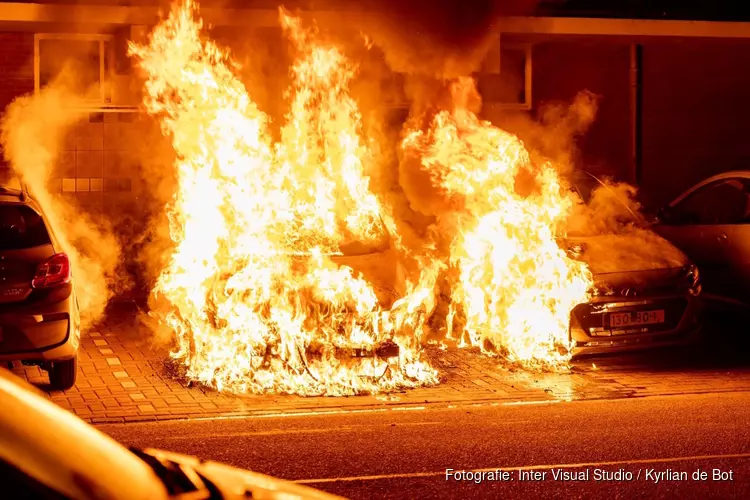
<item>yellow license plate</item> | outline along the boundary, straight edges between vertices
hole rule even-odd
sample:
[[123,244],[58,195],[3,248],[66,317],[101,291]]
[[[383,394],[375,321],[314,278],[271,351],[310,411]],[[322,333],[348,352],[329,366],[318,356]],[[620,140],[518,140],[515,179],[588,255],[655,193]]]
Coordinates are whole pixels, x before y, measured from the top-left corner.
[[637,311],[617,313],[612,313],[607,317],[605,317],[605,327],[610,328],[624,328],[634,326],[638,326],[663,323],[665,322],[665,314],[664,310],[652,310],[650,311]]

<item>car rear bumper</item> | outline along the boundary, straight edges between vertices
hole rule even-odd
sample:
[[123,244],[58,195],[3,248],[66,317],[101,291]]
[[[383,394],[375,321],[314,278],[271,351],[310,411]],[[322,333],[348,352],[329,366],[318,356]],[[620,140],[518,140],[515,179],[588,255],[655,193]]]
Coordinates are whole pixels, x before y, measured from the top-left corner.
[[0,310],[0,328],[2,332],[0,339],[0,361],[58,361],[72,358],[77,354],[79,343],[78,320],[74,294],[63,294],[62,300],[9,307],[5,305]]
[[[660,347],[688,345],[698,340],[703,323],[705,305],[701,296],[683,295],[676,295],[636,299],[612,298],[600,297],[587,304],[576,307],[571,315],[570,337],[573,344],[572,353],[574,357],[585,355],[632,351]],[[661,309],[665,310],[665,323],[661,325],[651,325],[640,328],[610,330],[603,328],[603,316],[611,312],[644,311]]]

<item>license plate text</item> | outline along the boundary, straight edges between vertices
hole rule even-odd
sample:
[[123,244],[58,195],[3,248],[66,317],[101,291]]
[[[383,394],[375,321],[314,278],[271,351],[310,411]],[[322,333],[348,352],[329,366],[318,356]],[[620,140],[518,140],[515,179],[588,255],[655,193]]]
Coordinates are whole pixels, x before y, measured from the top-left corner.
[[605,328],[617,328],[664,323],[665,321],[665,314],[664,310],[652,310],[650,311],[638,311],[615,313],[611,313],[608,317],[608,323],[607,321],[607,317],[605,317]]

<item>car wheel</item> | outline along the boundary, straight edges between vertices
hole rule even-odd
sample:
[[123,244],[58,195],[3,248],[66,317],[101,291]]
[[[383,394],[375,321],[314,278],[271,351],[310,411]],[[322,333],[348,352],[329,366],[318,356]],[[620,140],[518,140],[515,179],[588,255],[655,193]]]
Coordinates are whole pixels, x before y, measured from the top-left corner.
[[49,372],[50,383],[53,388],[59,390],[66,390],[72,388],[75,384],[77,373],[77,356],[69,360],[53,362]]

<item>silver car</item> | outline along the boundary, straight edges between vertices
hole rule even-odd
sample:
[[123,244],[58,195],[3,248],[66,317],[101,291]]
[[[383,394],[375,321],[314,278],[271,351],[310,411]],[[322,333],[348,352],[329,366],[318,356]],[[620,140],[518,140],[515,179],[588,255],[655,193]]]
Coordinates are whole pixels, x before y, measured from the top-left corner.
[[[595,293],[589,302],[576,306],[571,313],[570,334],[574,355],[608,353],[658,347],[687,345],[697,340],[703,323],[702,276],[694,262],[675,246],[652,230],[652,223],[637,213],[632,213],[633,219],[626,225],[594,229],[584,225],[579,234],[567,237],[561,243],[571,256],[588,264],[593,274]],[[583,201],[588,203],[594,190],[602,185],[588,177],[578,178],[574,187]]]
[[733,171],[710,177],[689,189],[659,211],[655,231],[681,249],[700,267],[706,296],[715,304],[746,308],[750,305],[750,171]]
[[0,179],[0,362],[19,361],[25,364],[37,365],[48,371],[51,385],[54,389],[63,390],[71,388],[76,382],[78,352],[80,341],[80,317],[70,259],[64,252],[41,208],[19,183],[14,184]]

